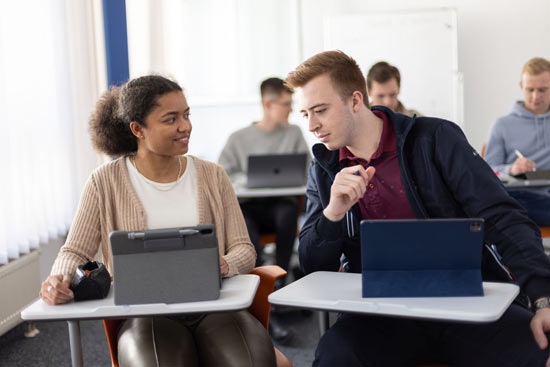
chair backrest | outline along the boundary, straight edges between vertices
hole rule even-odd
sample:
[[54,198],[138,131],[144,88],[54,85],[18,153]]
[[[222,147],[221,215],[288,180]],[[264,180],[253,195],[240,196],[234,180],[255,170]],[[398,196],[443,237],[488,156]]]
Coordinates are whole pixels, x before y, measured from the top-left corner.
[[[270,304],[267,298],[269,294],[273,292],[276,279],[280,277],[284,276],[288,273],[277,265],[255,267],[250,273],[260,276],[260,282],[252,304],[248,309],[251,314],[261,322],[268,331],[270,308]],[[118,348],[117,344],[118,340],[117,336],[120,323],[125,319],[105,319],[103,321],[111,357],[113,367],[118,367]]]
[[487,147],[487,143],[484,143],[482,146],[481,153],[480,151],[480,155],[483,159],[485,157],[486,147]]

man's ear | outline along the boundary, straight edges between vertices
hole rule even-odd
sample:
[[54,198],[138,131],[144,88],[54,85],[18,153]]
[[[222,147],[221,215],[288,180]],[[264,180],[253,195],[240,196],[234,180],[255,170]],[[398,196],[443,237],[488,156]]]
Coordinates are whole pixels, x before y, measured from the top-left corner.
[[263,100],[262,98],[262,105],[264,110],[266,110],[270,109],[272,105],[272,101],[268,98],[264,98]]
[[352,108],[354,112],[358,112],[362,105],[363,107],[364,105],[363,99],[364,97],[362,93],[358,91],[354,91],[351,97],[352,107]]
[[143,134],[143,126],[138,123],[139,122],[133,121],[129,123],[129,125],[132,132],[134,136],[135,136],[139,139],[144,137]]

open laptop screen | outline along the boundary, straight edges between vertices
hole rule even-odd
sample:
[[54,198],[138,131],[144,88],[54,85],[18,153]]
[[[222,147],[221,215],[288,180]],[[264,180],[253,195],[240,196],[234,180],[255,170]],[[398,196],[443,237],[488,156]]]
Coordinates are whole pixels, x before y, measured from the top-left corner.
[[306,184],[307,153],[293,153],[291,154],[252,155],[248,157],[247,180],[247,188],[282,187],[302,186]]

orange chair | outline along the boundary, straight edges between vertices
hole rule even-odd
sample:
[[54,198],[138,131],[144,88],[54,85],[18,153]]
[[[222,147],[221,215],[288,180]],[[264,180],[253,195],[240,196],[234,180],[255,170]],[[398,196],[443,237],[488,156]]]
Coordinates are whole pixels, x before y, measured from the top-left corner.
[[[267,330],[269,322],[270,306],[267,297],[273,290],[276,279],[286,275],[286,271],[275,265],[255,267],[250,274],[257,274],[260,278],[260,282],[252,304],[248,309],[251,314],[258,319]],[[117,341],[118,326],[125,319],[107,319],[103,320],[111,357],[113,367],[118,367],[118,354]],[[284,355],[276,349],[278,365],[291,365]],[[282,358],[285,364],[279,364]]]
[[539,228],[541,232],[541,237],[544,238],[550,237],[550,227],[546,226],[548,227],[541,226]]
[[480,157],[483,158],[485,157],[486,147],[487,147],[487,143],[483,143],[482,148],[480,153]]

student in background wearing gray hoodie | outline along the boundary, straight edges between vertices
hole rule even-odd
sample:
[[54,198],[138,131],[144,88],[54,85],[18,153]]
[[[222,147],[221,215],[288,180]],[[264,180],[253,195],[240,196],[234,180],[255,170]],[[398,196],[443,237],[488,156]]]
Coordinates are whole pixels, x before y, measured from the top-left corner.
[[[521,75],[520,87],[524,95],[525,100],[516,102],[510,114],[496,120],[492,128],[486,151],[485,159],[495,171],[511,175],[516,175],[535,170],[550,170],[550,61],[543,58],[533,58],[524,65]],[[525,190],[510,190],[509,193],[525,207],[529,216],[540,226],[550,226],[550,189],[546,188]]]

